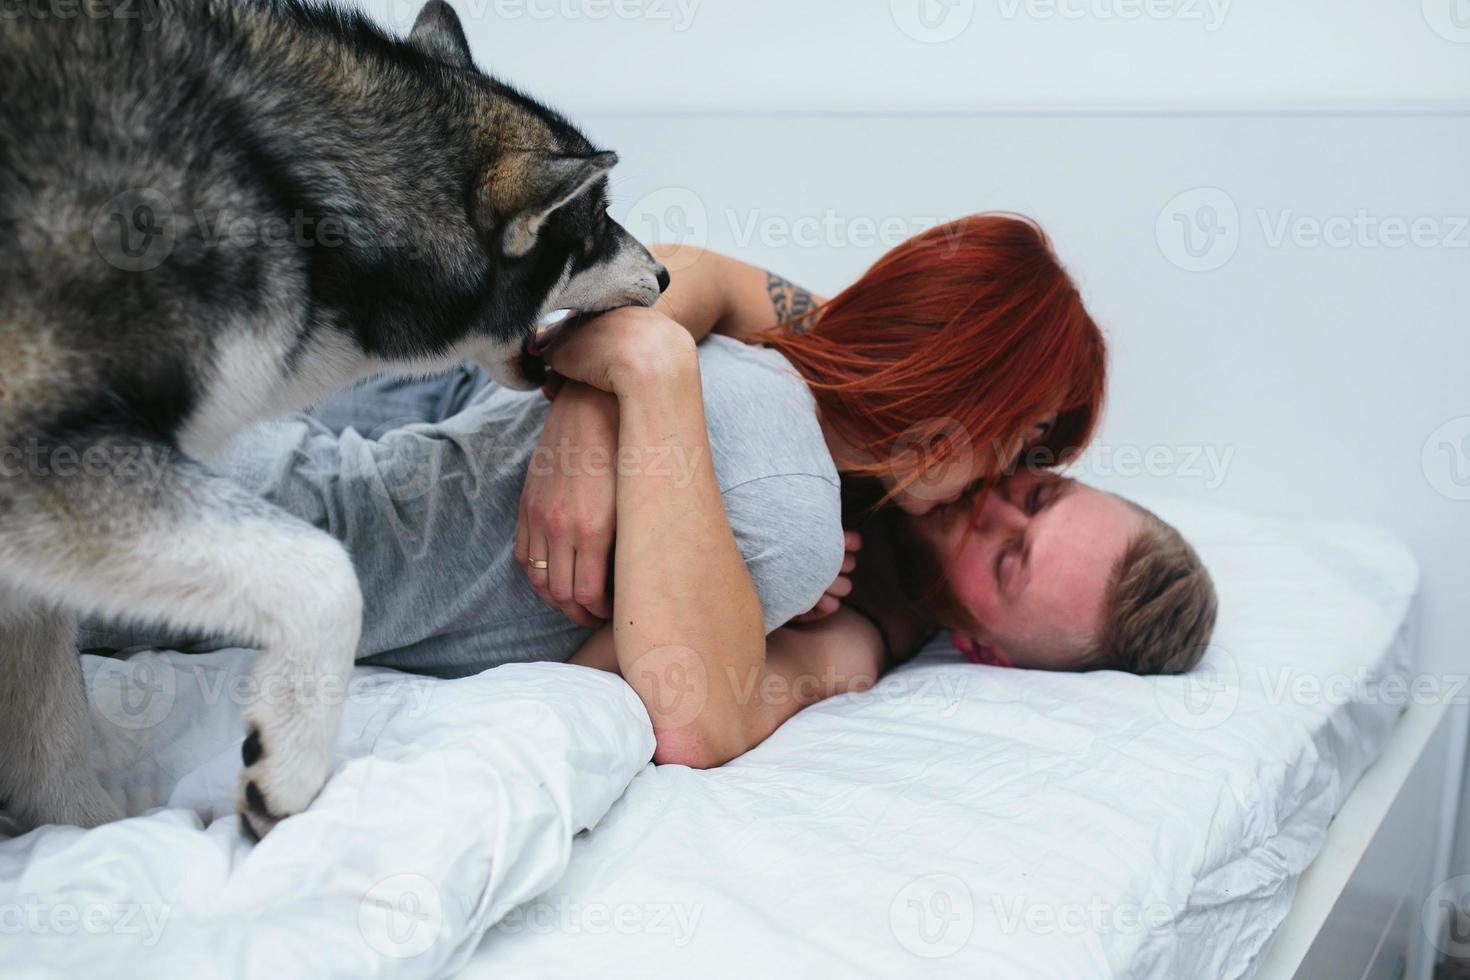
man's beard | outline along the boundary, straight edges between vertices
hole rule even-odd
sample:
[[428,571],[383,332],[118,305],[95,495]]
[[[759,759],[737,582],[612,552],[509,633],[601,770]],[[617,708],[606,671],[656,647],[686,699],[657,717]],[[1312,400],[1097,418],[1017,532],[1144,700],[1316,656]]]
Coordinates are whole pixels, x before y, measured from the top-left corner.
[[896,578],[905,596],[927,620],[945,629],[973,634],[979,631],[978,624],[954,592],[948,572],[949,555],[942,552],[939,545],[916,526],[920,518],[898,512],[896,508],[883,513],[889,521],[889,537],[895,558]]

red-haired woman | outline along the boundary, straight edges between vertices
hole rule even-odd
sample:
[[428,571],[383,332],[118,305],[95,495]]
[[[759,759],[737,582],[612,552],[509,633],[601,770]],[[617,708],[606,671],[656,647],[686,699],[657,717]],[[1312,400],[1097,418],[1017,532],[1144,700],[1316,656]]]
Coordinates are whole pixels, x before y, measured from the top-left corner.
[[[1038,226],[1008,215],[977,215],[934,228],[896,247],[830,302],[737,260],[693,249],[657,249],[674,278],[656,310],[618,310],[558,341],[546,358],[557,373],[576,382],[560,388],[541,435],[542,467],[533,463],[523,496],[515,549],[543,600],[584,626],[613,622],[593,636],[573,661],[622,671],[651,710],[662,761],[715,765],[755,745],[805,702],[873,681],[888,656],[914,646],[932,626],[902,595],[892,556],[914,554],[913,537],[952,541],[978,498],[970,491],[1001,476],[1029,446],[1056,462],[1084,446],[1096,423],[1105,386],[1105,342]],[[661,480],[636,462],[664,449],[686,460],[704,460],[730,433],[705,431],[696,340],[712,333],[763,346],[763,366],[797,374],[811,398],[783,400],[758,391],[751,417],[815,419],[845,485],[871,481],[876,501],[895,505],[918,523],[869,535],[856,596],[851,575],[861,540],[848,532],[842,572],[810,614],[770,633],[750,578],[760,554],[727,521],[731,486],[746,475],[697,464]],[[1126,547],[1133,520],[1112,497],[1068,504],[1082,528],[1097,532],[1099,557],[1053,556],[1080,585],[1101,592],[1107,570]],[[786,527],[782,547],[835,548],[833,524],[812,518],[805,527]],[[621,452],[616,474],[590,475],[579,465],[554,465],[599,445]],[[1013,517],[998,512],[991,523],[1028,520],[1060,492],[1037,485]],[[972,660],[1016,663],[977,643],[971,650]],[[1037,654],[1030,666],[1067,666],[1052,654]],[[772,521],[786,501],[767,497]],[[790,467],[774,461],[767,469],[788,477]],[[833,494],[814,479],[810,495]],[[987,508],[1008,506],[995,494]]]

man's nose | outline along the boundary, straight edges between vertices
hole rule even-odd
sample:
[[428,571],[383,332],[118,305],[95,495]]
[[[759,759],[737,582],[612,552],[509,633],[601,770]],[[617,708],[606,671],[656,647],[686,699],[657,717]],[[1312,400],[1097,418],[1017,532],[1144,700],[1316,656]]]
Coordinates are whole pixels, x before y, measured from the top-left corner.
[[1010,534],[1024,530],[1029,517],[1022,508],[1013,503],[998,489],[993,489],[985,495],[980,515],[980,531],[985,532]]

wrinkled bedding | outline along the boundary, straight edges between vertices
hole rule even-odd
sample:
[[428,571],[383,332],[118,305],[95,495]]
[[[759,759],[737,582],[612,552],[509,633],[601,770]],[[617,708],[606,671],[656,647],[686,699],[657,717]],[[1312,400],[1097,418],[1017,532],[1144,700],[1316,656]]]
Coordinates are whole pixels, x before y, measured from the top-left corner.
[[1145,500],[1194,540],[1216,579],[1223,609],[1214,644],[1196,674],[1173,678],[1049,674],[960,664],[942,639],[870,692],[832,699],[804,711],[753,752],[715,772],[647,766],[601,825],[577,841],[566,878],[488,932],[465,977],[759,977],[1216,978],[1246,977],[1289,908],[1297,878],[1321,849],[1328,822],[1383,744],[1405,703],[1418,568],[1401,543],[1371,528],[1277,524],[1198,505]]
[[284,822],[253,849],[240,835],[232,805],[242,736],[239,714],[249,689],[250,651],[235,650],[199,655],[144,650],[123,661],[84,658],[98,733],[96,753],[105,784],[137,816],[90,832],[52,826],[0,843],[0,972],[7,976],[346,978],[436,976],[463,960],[481,933],[509,909],[552,885],[563,873],[574,834],[598,821],[652,754],[652,732],[641,704],[621,679],[590,669],[557,664],[509,665],[463,680],[441,681],[370,668],[358,670],[347,693],[337,772],[309,811]]
[[1381,747],[1405,702],[1396,678],[1409,672],[1416,565],[1401,544],[1375,529],[1275,524],[1203,506],[1154,501],[1197,544],[1220,586],[1222,621],[1201,670],[1182,678],[1048,674],[962,664],[941,639],[871,691],[835,698],[802,712],[756,750],[715,772],[649,764],[653,737],[640,702],[617,677],[561,664],[512,665],[449,682],[360,668],[349,692],[336,772],[317,803],[252,849],[239,835],[232,808],[250,652],[137,652],[122,661],[85,658],[104,782],[135,817],[91,832],[52,826],[0,843],[0,961],[7,976],[414,977],[594,977],[909,976],[1212,978],[1247,977],[1342,801]]

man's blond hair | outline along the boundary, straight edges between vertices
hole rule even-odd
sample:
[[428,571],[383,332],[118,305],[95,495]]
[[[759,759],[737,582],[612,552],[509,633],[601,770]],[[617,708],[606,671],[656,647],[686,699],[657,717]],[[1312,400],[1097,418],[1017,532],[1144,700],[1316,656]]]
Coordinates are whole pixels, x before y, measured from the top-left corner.
[[1212,579],[1197,553],[1176,529],[1143,507],[1124,501],[1143,517],[1143,529],[1134,536],[1115,568],[1105,599],[1102,631],[1095,654],[1089,660],[1092,667],[1127,671],[1142,675],[1183,673],[1195,667],[1207,649],[1216,620],[1218,603]]

